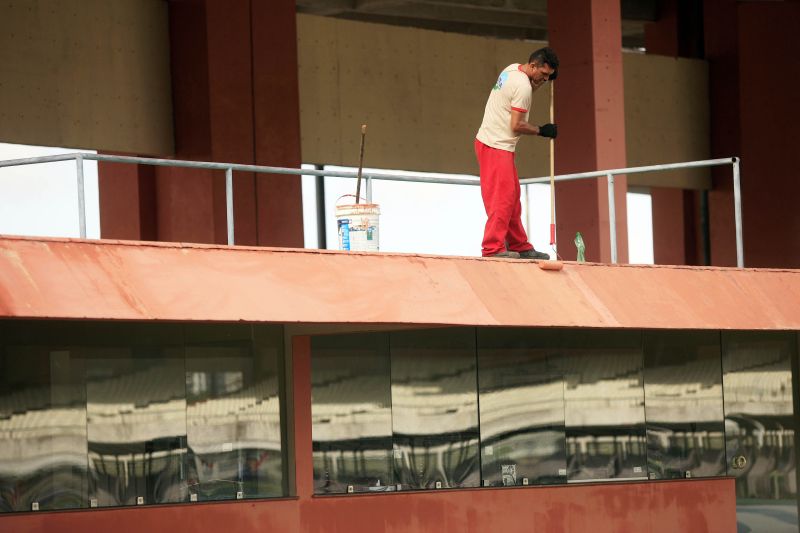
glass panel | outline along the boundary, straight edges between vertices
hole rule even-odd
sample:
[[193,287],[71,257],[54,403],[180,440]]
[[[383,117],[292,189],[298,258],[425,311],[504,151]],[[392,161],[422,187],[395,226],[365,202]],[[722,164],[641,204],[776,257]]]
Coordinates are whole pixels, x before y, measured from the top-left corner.
[[670,332],[645,332],[645,369],[644,374],[648,453],[648,467],[651,478],[707,477],[725,475],[725,459],[720,342],[719,332]]
[[723,363],[726,443],[727,447],[728,474],[736,477],[737,515],[740,531],[797,531],[797,484],[795,434],[795,414],[793,408],[792,360],[797,358],[796,336],[790,333],[754,332],[723,332]]
[[40,510],[78,508],[87,506],[86,419],[82,367],[69,350],[60,347],[34,346],[35,338],[40,343],[46,343],[40,331],[34,332],[22,322],[9,323],[0,324],[0,441],[0,511],[30,511],[35,502]]
[[323,336],[312,338],[312,422],[315,493],[345,493],[349,484],[355,492],[393,490],[394,486],[392,467],[392,421],[390,389],[389,335],[384,333]]
[[594,331],[571,330],[562,332],[561,355],[553,363],[565,380],[565,417],[569,482],[610,479],[646,478],[646,451],[641,333],[637,332],[604,330]]
[[[282,364],[284,356],[284,327],[279,325],[253,325],[253,341],[255,354],[252,392],[253,400],[248,403],[243,417],[246,418],[246,439],[249,453],[247,475],[245,477],[245,496],[272,497],[285,496],[287,492],[281,420],[281,398],[285,396],[282,388],[284,371]],[[257,478],[251,474],[257,472]]]
[[107,348],[92,347],[85,349],[82,355],[86,358],[86,378],[90,479],[90,498],[96,499],[98,506],[135,505],[139,503],[157,503],[182,501],[187,499],[185,463],[186,437],[185,369],[179,328],[150,325],[112,326],[102,329],[109,336]]
[[[0,512],[31,510],[36,503],[39,510],[188,501],[191,492],[206,500],[215,497],[215,483],[232,480],[245,498],[285,495],[281,439],[280,406],[283,351],[283,329],[279,326],[131,323],[76,321],[0,321]],[[193,424],[191,436],[195,449],[187,456],[187,411]],[[186,368],[184,330],[189,334],[190,368]],[[187,383],[191,390],[191,410],[185,402]],[[223,497],[237,497],[234,489]]]
[[240,491],[243,498],[282,495],[282,483],[278,377],[278,357],[282,349],[282,336],[280,327],[255,327],[248,325],[222,325],[205,324],[186,326],[186,378],[188,455],[187,460],[188,489],[199,501],[234,499]]
[[530,484],[566,483],[566,458],[564,412],[564,383],[562,377],[554,373],[547,360],[557,349],[560,334],[533,330],[511,330],[480,328],[478,332],[478,363],[482,477],[484,486],[522,485],[525,479]]
[[477,381],[475,335],[475,329],[460,328],[391,333],[392,413],[395,477],[402,489],[437,488],[474,487],[479,485]]

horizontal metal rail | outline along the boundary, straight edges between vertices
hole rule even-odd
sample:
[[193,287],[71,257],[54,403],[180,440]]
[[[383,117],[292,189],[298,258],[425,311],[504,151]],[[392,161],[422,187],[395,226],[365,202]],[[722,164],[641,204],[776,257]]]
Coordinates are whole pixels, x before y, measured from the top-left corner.
[[[226,171],[226,204],[228,244],[234,245],[233,200],[233,171],[270,174],[323,176],[346,178],[357,178],[358,172],[310,169],[303,169],[231,163],[225,163],[82,153],[69,153],[56,155],[33,157],[0,161],[0,168],[76,160],[78,168],[79,225],[81,238],[86,238],[85,210],[83,184],[83,161],[90,160],[101,162],[135,164]],[[558,175],[554,181],[606,178],[609,197],[609,226],[612,262],[617,263],[615,203],[613,199],[614,189],[614,176],[650,172],[729,165],[733,167],[734,202],[737,250],[737,264],[740,268],[744,266],[742,231],[740,174],[740,161],[738,157],[731,157],[697,161],[624,168]],[[381,180],[405,182],[479,186],[480,182],[477,176],[461,178],[446,178],[430,173],[421,173],[417,175],[377,172],[364,172],[361,177],[366,180],[367,200],[372,201],[372,180]],[[520,185],[550,183],[550,177],[521,178]]]

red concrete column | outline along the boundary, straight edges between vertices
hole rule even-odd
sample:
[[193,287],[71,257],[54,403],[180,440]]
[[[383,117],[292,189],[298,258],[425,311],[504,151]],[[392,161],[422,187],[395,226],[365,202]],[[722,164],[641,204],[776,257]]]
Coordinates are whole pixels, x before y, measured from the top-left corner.
[[[548,28],[551,46],[559,56],[561,65],[555,93],[556,122],[559,126],[559,137],[555,142],[557,174],[626,167],[620,4],[616,2],[596,0],[549,0],[548,5]],[[588,261],[610,262],[611,258],[606,178],[596,180],[585,180],[562,183],[556,186],[557,228],[560,254],[566,259],[575,259],[576,251],[573,242],[576,231],[581,231],[586,245],[586,257]],[[626,202],[627,181],[624,176],[617,176],[615,189],[617,228],[618,262],[628,262]]]
[[[193,160],[300,167],[299,107],[295,19],[295,3],[291,0],[260,2],[249,0],[172,0],[169,4],[173,101],[175,129],[175,158]],[[227,242],[224,172],[159,167],[155,172],[156,239],[160,240],[217,243]],[[299,177],[257,177],[250,173],[235,172],[234,179],[235,243],[303,247],[302,200]],[[109,191],[105,197],[124,194],[110,172],[101,173],[101,190]],[[112,221],[102,230],[104,237],[117,237],[112,211],[107,217]],[[111,211],[101,201],[101,211]]]
[[[654,262],[658,264],[699,264],[702,254],[696,247],[703,237],[697,233],[700,227],[698,210],[699,192],[672,188],[650,187],[652,206]],[[694,34],[686,31],[681,31],[681,27],[686,25],[685,19],[689,16],[684,9],[679,9],[679,0],[665,0],[660,3],[658,22],[645,24],[645,47],[648,54],[656,54],[676,57],[680,55],[692,55],[692,44],[696,39]]]
[[[253,150],[251,42],[251,21],[249,0],[224,1],[216,0],[173,0],[170,4],[170,36],[176,144],[176,158],[181,159],[246,163],[253,163]],[[159,210],[159,240],[226,243],[227,239],[224,172],[220,171],[204,171],[161,167],[157,171]],[[236,173],[234,181],[234,203],[236,240],[237,244],[256,244],[253,174]]]
[[313,494],[313,463],[311,409],[311,341],[309,336],[297,336],[292,338],[292,373],[291,414],[294,462],[295,495],[301,498],[310,498]]
[[[719,0],[714,2],[704,2],[705,40],[706,57],[709,63],[709,92],[712,157],[724,157],[741,155],[740,129],[739,56],[737,0]],[[709,192],[709,218],[711,249],[711,264],[717,266],[736,266],[736,247],[734,227],[733,191],[730,168],[717,167],[712,170],[713,190]]]
[[[299,92],[297,70],[297,42],[295,18],[296,5],[294,0],[252,2],[253,28],[270,28],[270,31],[253,31],[253,84],[255,133],[254,138],[255,164],[299,168],[301,161],[300,141]],[[295,176],[261,174],[256,179],[256,193],[258,205],[258,244],[271,246],[304,247],[301,180]]]
[[155,206],[155,176],[154,167],[113,163],[98,162],[98,172],[101,177],[99,192],[101,233],[103,237],[130,240],[157,240],[156,230],[157,226]]
[[674,188],[661,188],[653,187],[651,191],[652,205],[654,261],[657,264],[682,265],[696,265],[702,263],[702,238],[698,221],[699,216],[698,191],[686,190]]
[[[738,125],[742,162],[742,198],[745,266],[757,267],[800,268],[800,216],[797,205],[800,194],[800,181],[796,156],[800,140],[800,111],[797,84],[800,79],[800,42],[797,37],[800,26],[800,2],[738,2],[738,58],[739,104]],[[726,233],[733,235],[733,225]],[[730,171],[725,178],[730,182]]]
[[[797,22],[800,18],[800,4],[793,2],[761,2],[743,3],[731,0],[704,3],[705,45],[710,71],[711,140],[712,157],[742,156],[742,198],[745,266],[800,268],[800,248],[796,245],[800,231],[800,222],[794,202],[800,195],[800,186],[793,156],[798,144],[797,125],[800,120],[795,82],[800,76],[800,46],[797,39]],[[714,189],[709,197],[712,264],[726,266],[736,265],[735,230],[731,170],[727,167],[714,170]]]

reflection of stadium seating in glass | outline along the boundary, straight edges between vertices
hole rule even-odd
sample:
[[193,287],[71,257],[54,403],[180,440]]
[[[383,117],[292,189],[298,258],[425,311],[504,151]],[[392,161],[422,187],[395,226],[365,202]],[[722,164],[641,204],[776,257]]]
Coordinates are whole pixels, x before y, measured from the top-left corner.
[[729,445],[735,448],[735,454],[747,457],[748,462],[744,469],[732,471],[737,477],[737,495],[747,498],[780,500],[793,497],[797,493],[796,480],[796,456],[794,444],[794,431],[783,426],[792,422],[789,417],[756,417],[731,416],[726,419],[726,429]]
[[312,437],[315,493],[345,493],[350,485],[354,492],[385,491],[395,488],[392,460],[392,440],[391,435],[389,338],[387,333],[373,334],[320,336],[312,339]]
[[657,473],[659,479],[684,478],[689,473],[691,477],[709,477],[725,475],[726,470],[724,440],[724,434],[717,429],[717,424],[695,424],[696,431],[683,431],[683,424],[673,428],[667,425],[657,426],[648,422],[647,432],[648,444],[648,471]]
[[[759,512],[750,506],[759,503],[795,505],[797,496],[794,405],[793,395],[792,360],[797,357],[796,349],[797,335],[777,332],[723,332],[723,368],[725,399],[725,432],[728,464],[736,457],[742,456],[748,461],[742,469],[729,468],[728,474],[736,477],[737,504],[740,510],[746,507],[750,510],[741,516],[757,519]],[[740,523],[740,528],[748,527],[746,523]]]
[[442,488],[477,487],[480,483],[480,475],[475,330],[468,328],[444,328],[432,330],[394,332],[390,335],[391,367],[391,405],[395,482],[405,489],[435,488],[438,482]]
[[641,333],[634,331],[581,331],[562,334],[559,352],[553,364],[565,377],[565,419],[569,481],[647,478],[644,401],[642,372],[643,362]]
[[185,485],[184,456],[186,452],[186,413],[184,360],[169,355],[175,354],[168,349],[148,348],[146,356],[133,357],[132,350],[123,348],[85,350],[86,364],[87,432],[89,459],[89,497],[96,500],[99,507],[111,506],[136,505],[139,497],[143,498],[145,503],[160,503],[184,501]]
[[441,482],[441,488],[479,486],[478,440],[475,438],[469,439],[459,432],[455,434],[438,434],[431,436],[413,436],[395,435],[395,470],[397,483],[405,490],[410,488],[429,489],[436,488],[436,483]]
[[644,464],[645,450],[644,428],[616,428],[587,426],[582,428],[584,435],[575,434],[567,436],[568,464],[568,473],[569,481],[583,481],[611,479],[642,478],[646,476],[646,468]]
[[[276,357],[282,345],[282,329],[269,326],[231,325],[196,325],[184,327],[203,337],[205,355],[219,356],[232,347],[239,359],[222,357],[222,364],[209,374],[190,372],[181,343],[185,337],[183,325],[82,323],[78,329],[72,324],[24,321],[9,330],[0,324],[0,395],[0,432],[14,435],[10,445],[0,446],[0,511],[26,511],[36,502],[41,510],[89,507],[92,500],[99,506],[136,505],[140,496],[145,504],[188,501],[193,492],[202,500],[235,498],[238,489],[247,497],[281,496],[284,492]],[[44,346],[7,344],[15,335],[22,344],[41,338]],[[204,439],[186,435],[188,426],[203,428]],[[215,380],[223,387],[208,393]],[[37,379],[30,378],[28,368],[36,370]],[[8,361],[27,361],[17,368]],[[220,478],[230,476],[235,483]]]
[[725,474],[722,376],[721,371],[719,333],[705,331],[650,331],[644,333],[644,348],[645,364],[644,377],[648,443],[648,469],[651,476],[660,479],[719,476]]
[[[82,508],[88,506],[86,472],[86,417],[82,371],[73,364],[69,351],[48,349],[40,346],[8,345],[8,331],[0,327],[0,512],[30,511],[35,501],[41,510]],[[29,343],[30,336],[22,334]]]
[[100,506],[116,505],[136,505],[138,496],[144,497],[146,503],[158,503],[187,501],[184,463],[186,452],[185,437],[168,437],[142,442],[131,442],[116,444],[90,443],[89,454],[90,468],[93,474],[90,478],[89,492],[97,499]]
[[340,441],[329,443],[314,443],[314,471],[319,474],[315,479],[315,493],[345,493],[349,484],[360,491],[377,491],[394,490],[395,486],[391,475],[391,465],[386,451],[391,445],[391,439],[364,439],[353,441]]
[[[759,524],[769,520],[780,508],[796,531],[797,484],[796,480],[795,423],[792,362],[797,356],[797,333],[769,332],[722,332],[722,351],[725,410],[726,459],[729,465],[734,457],[743,457],[748,461],[743,468],[728,468],[728,474],[736,478],[737,518],[740,531],[759,530]],[[786,527],[793,527],[787,522]]]
[[[454,345],[442,348],[447,329],[390,334],[415,339],[385,356],[392,362],[390,398],[385,398],[386,377],[357,375],[352,369],[363,366],[363,353],[332,367],[324,383],[315,381],[315,460],[318,491],[344,492],[351,483],[358,490],[382,490],[393,484],[406,488],[454,487],[462,484],[490,486],[555,483],[621,479],[707,477],[725,475],[727,462],[722,416],[719,335],[714,333],[658,332],[542,332],[534,330],[478,330],[477,377],[471,361],[468,335],[448,340]],[[783,494],[796,489],[793,449],[782,447],[770,469],[773,491]],[[480,441],[472,437],[475,403],[470,389],[475,378],[479,381]],[[659,348],[646,369],[642,350],[650,334]],[[480,476],[475,475],[476,459],[469,454],[478,441],[480,446]],[[374,430],[389,420],[394,428],[391,437]],[[783,433],[782,443],[794,442],[792,433]],[[336,480],[346,474],[351,477],[350,484]],[[386,463],[393,464],[393,474],[386,472]],[[388,458],[384,453],[390,444],[393,450]],[[448,350],[457,357],[447,361]],[[368,401],[373,396],[382,398],[380,402]]]
[[478,379],[479,383],[482,478],[483,486],[523,485],[526,479],[529,485],[566,483],[566,454],[564,434],[564,381],[562,375],[556,373],[548,362],[557,349],[558,334],[548,331],[529,329],[482,329],[478,329]]
[[[482,476],[485,486],[505,486],[502,472],[503,465],[513,464],[516,468],[516,485],[523,485],[523,478],[527,478],[530,485],[566,483],[565,466],[565,447],[563,426],[556,429],[542,428],[522,428],[517,433],[500,435],[498,439],[491,439],[481,442],[484,452],[482,456]],[[492,455],[486,453],[487,447],[491,447]]]
[[282,492],[282,475],[280,461],[280,428],[277,379],[275,375],[258,376],[253,369],[254,361],[249,355],[249,345],[238,346],[229,344],[203,347],[195,345],[187,347],[186,369],[187,389],[187,432],[190,454],[188,460],[196,477],[189,481],[189,492],[197,497],[198,501],[233,499],[240,490],[243,497],[279,496]]

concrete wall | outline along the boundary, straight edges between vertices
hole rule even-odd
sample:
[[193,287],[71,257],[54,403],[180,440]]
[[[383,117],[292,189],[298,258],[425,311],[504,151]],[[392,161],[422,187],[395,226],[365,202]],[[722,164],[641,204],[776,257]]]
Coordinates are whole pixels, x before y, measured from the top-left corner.
[[81,148],[162,155],[173,153],[172,101],[170,78],[167,3],[162,0],[26,0],[15,2],[4,2],[0,8],[0,142]]
[[[368,123],[366,166],[473,174],[478,171],[471,143],[480,124],[488,92],[499,71],[510,63],[526,60],[530,52],[546,43],[502,40],[298,14],[297,21],[301,113],[302,157],[304,162],[357,165],[360,124]],[[174,155],[172,97],[167,3],[162,0],[32,0],[4,5],[0,31],[0,142],[61,146],[153,155]],[[708,156],[707,66],[704,61],[624,54],[627,156],[630,165],[697,159]],[[518,167],[524,177],[549,174],[547,143],[526,137],[519,146]],[[631,186],[669,179],[671,185],[698,187],[707,185],[707,172],[631,177]],[[531,121],[538,124],[548,120],[548,94],[545,88],[535,94]],[[570,112],[569,102],[559,101],[556,92],[556,116]]]
[[[361,123],[368,123],[365,166],[384,168],[476,174],[478,169],[471,143],[482,119],[486,99],[499,71],[510,63],[527,60],[529,53],[547,43],[503,40],[302,15],[297,15],[303,161],[311,163],[357,165]],[[627,152],[629,165],[684,161],[707,158],[709,153],[708,70],[705,61],[626,53],[624,59],[624,84]],[[549,174],[548,145],[540,139],[526,138],[520,143],[516,161],[521,175],[529,177]],[[630,185],[660,184],[697,188],[709,185],[708,171],[697,171],[628,178]],[[549,113],[549,96],[547,88],[535,93],[531,122],[546,123]],[[563,77],[556,84],[556,118],[571,111],[568,102],[558,100],[558,85],[571,82]]]

